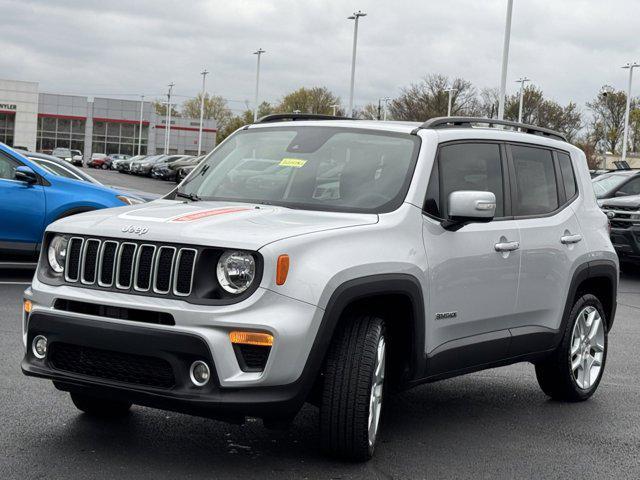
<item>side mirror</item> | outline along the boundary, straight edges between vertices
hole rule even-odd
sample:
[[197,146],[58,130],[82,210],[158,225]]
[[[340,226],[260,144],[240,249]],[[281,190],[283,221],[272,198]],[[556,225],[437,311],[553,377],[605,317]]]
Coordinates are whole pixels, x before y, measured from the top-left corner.
[[489,222],[495,217],[496,201],[495,194],[491,192],[481,191],[454,191],[449,195],[448,204],[448,218],[440,223],[446,229],[452,231],[457,231],[465,225],[469,223],[484,223]]
[[26,166],[18,166],[15,171],[15,180],[22,181],[30,185],[37,183],[38,179],[37,175],[30,167]]

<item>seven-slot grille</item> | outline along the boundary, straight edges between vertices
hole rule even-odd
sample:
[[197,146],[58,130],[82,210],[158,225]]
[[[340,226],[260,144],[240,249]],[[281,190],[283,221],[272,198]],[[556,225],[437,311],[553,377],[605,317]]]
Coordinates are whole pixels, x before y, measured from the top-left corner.
[[65,281],[126,291],[149,292],[164,295],[171,294],[184,297],[191,295],[196,260],[198,253],[197,249],[187,247],[157,246],[152,244],[78,237],[72,237],[69,241],[65,272]]

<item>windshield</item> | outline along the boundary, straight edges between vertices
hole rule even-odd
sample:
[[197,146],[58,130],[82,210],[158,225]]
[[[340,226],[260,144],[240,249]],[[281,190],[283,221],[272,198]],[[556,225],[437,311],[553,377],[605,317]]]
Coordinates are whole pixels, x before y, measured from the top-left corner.
[[420,141],[417,136],[399,133],[329,127],[302,126],[298,127],[269,127],[243,130],[230,137],[209,155],[181,188],[180,193],[205,200],[235,201],[281,205],[285,207],[323,210],[379,213],[391,211],[401,204],[408,189],[417,156]]
[[593,180],[593,187],[597,197],[599,197],[614,189],[625,181],[628,177],[628,175],[612,174],[610,175],[605,175],[598,177]]

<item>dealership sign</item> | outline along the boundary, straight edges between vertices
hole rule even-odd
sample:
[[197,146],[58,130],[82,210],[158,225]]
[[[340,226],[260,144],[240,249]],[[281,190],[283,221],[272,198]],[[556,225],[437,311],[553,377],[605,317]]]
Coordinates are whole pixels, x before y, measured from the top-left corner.
[[7,110],[16,111],[17,109],[17,108],[16,104],[6,104],[0,103],[0,110]]

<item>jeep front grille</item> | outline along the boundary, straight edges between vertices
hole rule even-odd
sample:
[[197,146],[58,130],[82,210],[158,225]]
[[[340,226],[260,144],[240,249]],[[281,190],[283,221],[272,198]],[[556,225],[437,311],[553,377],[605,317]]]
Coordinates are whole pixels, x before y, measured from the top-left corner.
[[125,291],[146,292],[151,290],[157,294],[185,297],[191,295],[198,249],[186,247],[158,246],[151,244],[93,238],[72,237],[69,243],[65,272],[65,281],[69,283],[100,287]]

